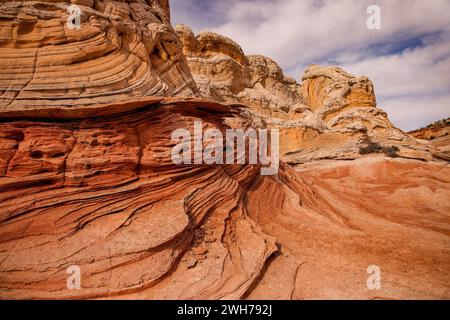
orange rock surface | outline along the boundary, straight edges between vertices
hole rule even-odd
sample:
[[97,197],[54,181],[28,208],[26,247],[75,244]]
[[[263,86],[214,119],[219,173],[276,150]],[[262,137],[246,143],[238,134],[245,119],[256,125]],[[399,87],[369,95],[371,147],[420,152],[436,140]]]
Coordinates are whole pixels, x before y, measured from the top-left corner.
[[418,129],[408,133],[417,139],[422,140],[425,144],[429,144],[440,151],[439,155],[443,158],[446,159],[450,158],[450,118],[449,118],[433,123],[424,128]]
[[[171,28],[168,1],[76,1],[16,2],[0,1],[0,299],[446,299],[450,299],[450,168],[445,150],[421,138],[417,139],[392,126],[384,112],[376,107],[373,85],[367,78],[351,76],[339,68],[308,67],[300,84],[285,75],[274,61],[262,56],[245,56],[237,44],[217,34],[205,33],[195,37],[187,27]],[[173,130],[182,128],[191,130],[199,119],[205,128],[226,129],[251,127],[280,129],[282,161],[277,175],[263,177],[260,164],[175,165],[171,158]],[[66,30],[67,6],[73,3],[83,8],[81,31]],[[369,290],[367,268],[373,264],[381,270],[381,289]],[[78,265],[81,272],[81,289],[69,289],[67,268]]]
[[[260,176],[257,165],[174,165],[170,158],[170,132],[179,127],[190,128],[195,119],[201,119],[207,126],[224,130],[225,117],[241,117],[228,107],[201,100],[171,100],[156,102],[150,99],[147,105],[128,113],[65,121],[28,119],[7,121],[0,125],[2,160],[0,226],[1,296],[5,298],[204,298],[208,299],[229,298],[439,298],[448,297],[450,254],[449,250],[450,168],[444,164],[370,157],[353,162],[326,162],[295,170],[282,163],[278,176]],[[379,293],[368,290],[365,283],[366,269],[369,264],[379,265],[383,269],[384,290]],[[66,267],[77,265],[82,269],[82,289],[69,291],[66,286]]]
[[33,109],[67,106],[72,107],[115,102],[133,97],[157,95],[192,95],[197,89],[179,45],[179,41],[166,14],[167,1],[153,1],[72,1],[79,5],[82,13],[80,29],[69,29],[67,22],[70,16],[66,9],[71,5],[71,1],[50,1],[43,2],[19,1],[0,1],[0,93],[0,110]]

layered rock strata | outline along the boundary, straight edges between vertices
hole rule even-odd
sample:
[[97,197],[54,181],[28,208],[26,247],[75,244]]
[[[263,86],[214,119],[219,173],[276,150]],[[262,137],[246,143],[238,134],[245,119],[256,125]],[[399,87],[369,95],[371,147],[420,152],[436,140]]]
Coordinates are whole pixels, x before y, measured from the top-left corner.
[[[448,299],[450,295],[450,171],[444,151],[421,137],[415,138],[394,127],[376,104],[373,85],[366,77],[355,77],[336,67],[309,66],[300,83],[284,75],[274,60],[261,56],[246,56],[234,41],[210,32],[195,36],[187,27],[170,27],[168,0],[100,1],[78,0],[70,1],[0,1],[0,299],[85,299],[131,298],[150,299],[304,299],[316,298],[349,299]],[[183,128],[191,132],[195,121],[202,121],[203,129],[256,128],[280,128],[282,159],[277,175],[261,176],[259,164],[175,164],[171,158],[173,130]],[[81,30],[67,28],[68,5],[81,6]],[[381,272],[381,289],[371,290],[367,284],[369,266],[377,266]],[[66,284],[73,266],[81,271],[80,289],[72,289]],[[210,100],[191,97],[200,95]]]
[[[195,36],[187,26],[177,25],[175,30],[183,45],[183,50],[194,78],[201,93],[204,97],[225,103],[239,103],[250,107],[249,112],[255,126],[281,129],[281,145],[282,159],[291,164],[298,164],[313,160],[330,159],[353,159],[363,156],[359,150],[374,142],[385,148],[393,147],[399,157],[431,160],[434,153],[440,153],[435,148],[420,143],[392,125],[385,112],[377,107],[373,84],[368,78],[354,76],[337,67],[321,67],[313,64],[305,70],[301,83],[297,83],[295,79],[284,75],[278,64],[268,57],[257,55],[246,56],[240,46],[230,39],[212,32],[202,32]],[[438,156],[435,160],[443,158]]]
[[[93,118],[74,109],[48,119],[29,116],[27,111],[3,119],[0,125],[0,200],[0,297],[5,298],[56,298],[230,299],[257,298],[291,299],[322,298],[449,298],[450,233],[448,227],[450,168],[439,163],[425,163],[405,159],[365,158],[353,163],[330,163],[303,168],[299,173],[281,162],[278,175],[261,177],[259,165],[175,165],[171,159],[171,133],[178,128],[192,128],[194,121],[202,120],[205,128],[216,128],[222,131],[229,127],[226,123],[244,123],[249,120],[236,108],[196,99],[175,99],[147,98],[129,104],[120,112],[121,105],[111,105],[108,114]],[[366,283],[368,265],[381,267],[383,291],[369,290]],[[67,288],[67,268],[75,265],[81,269],[81,289]],[[73,111],[76,116],[66,118]]]
[[[192,96],[197,90],[189,70],[178,39],[170,24],[167,0],[135,1],[128,1],[0,1],[0,109],[5,110],[45,108],[55,106],[64,106],[73,107],[115,102],[133,97],[163,95],[175,95]],[[68,22],[71,16],[68,7],[74,3],[81,9],[80,28],[71,28]]]
[[444,155],[446,159],[450,159],[450,117],[433,123],[424,128],[419,129],[409,132],[409,134],[425,143],[430,145],[439,150],[441,156]]

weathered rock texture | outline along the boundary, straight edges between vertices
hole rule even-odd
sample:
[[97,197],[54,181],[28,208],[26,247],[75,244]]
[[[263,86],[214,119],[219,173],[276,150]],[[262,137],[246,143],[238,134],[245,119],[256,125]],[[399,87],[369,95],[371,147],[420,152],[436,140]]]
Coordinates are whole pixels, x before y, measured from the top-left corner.
[[322,67],[312,64],[304,73],[301,85],[292,78],[284,75],[280,67],[270,58],[256,55],[246,56],[239,45],[230,39],[215,33],[203,32],[195,36],[187,26],[179,25],[174,28],[183,45],[183,51],[187,58],[190,69],[201,93],[204,97],[225,103],[238,103],[247,105],[255,126],[259,127],[278,128],[281,132],[281,152],[285,161],[291,164],[303,163],[307,161],[323,159],[354,159],[360,157],[359,149],[373,142],[388,148],[394,146],[399,149],[396,155],[400,157],[430,160],[439,151],[431,146],[422,145],[400,130],[394,127],[387,117],[386,113],[377,107],[373,84],[368,78],[354,76],[337,67]]
[[[186,26],[170,27],[168,1],[71,1],[83,7],[81,31],[66,29],[68,1],[0,2],[0,298],[27,298],[260,299],[356,298],[371,299],[425,298],[450,299],[450,170],[443,151],[423,140],[418,140],[393,127],[382,110],[376,108],[373,84],[366,78],[357,78],[337,68],[308,67],[300,84],[285,75],[273,60],[260,56],[246,56],[235,42],[210,32],[194,36]],[[284,158],[297,167],[281,162],[277,176],[260,176],[260,165],[175,165],[171,159],[171,135],[174,129],[192,129],[195,120],[202,120],[205,128],[225,129],[255,127],[280,128]],[[370,264],[381,267],[381,290],[369,290],[366,283]],[[67,268],[76,264],[81,269],[81,289],[67,289]],[[221,103],[195,98],[164,96],[203,96]],[[388,159],[380,151],[396,157]]]
[[[194,120],[201,119],[206,127],[224,130],[233,118],[240,119],[236,109],[200,100],[149,99],[128,106],[127,112],[93,118],[78,114],[76,120],[40,120],[22,113],[19,120],[9,119],[0,125],[1,174],[0,181],[0,297],[5,298],[141,298],[149,299],[184,298],[294,298],[449,298],[450,231],[448,227],[450,207],[450,168],[441,163],[423,163],[411,160],[388,160],[384,158],[366,158],[354,163],[332,163],[303,169],[298,173],[283,163],[277,176],[260,176],[259,165],[174,165],[170,158],[171,132],[179,127],[192,129]],[[383,291],[371,291],[366,288],[367,267],[372,264],[379,265],[383,273]],[[77,264],[82,271],[81,290],[68,290],[66,268]]]
[[300,87],[294,79],[284,76],[280,67],[272,59],[257,55],[245,56],[240,46],[230,39],[212,32],[204,32],[194,37],[193,33],[186,25],[176,25],[175,30],[183,45],[183,52],[187,58],[189,66],[202,96],[224,103],[238,103],[250,105],[255,113],[269,117],[275,117],[280,113],[287,113],[291,106],[301,101],[301,94]]
[[433,123],[424,128],[419,129],[409,132],[409,134],[427,144],[427,143],[431,145],[440,151],[445,157],[446,155],[446,159],[450,158],[450,117]]
[[[0,1],[0,109],[6,110],[46,108],[50,106],[73,107],[115,102],[137,96],[168,95],[191,95],[197,90],[191,75],[177,37],[170,24],[167,0],[129,1],[49,1],[45,2],[25,1]],[[67,23],[69,16],[67,9],[71,2],[77,4],[82,10],[80,29],[70,29]]]
[[[196,118],[201,118],[208,127],[224,128],[222,118],[231,112],[225,106],[189,101],[158,104],[157,99],[148,101],[144,108],[130,111],[125,115],[116,115],[63,122],[14,121],[1,124],[2,175],[1,180],[2,209],[0,213],[1,269],[0,280],[2,297],[25,298],[85,298],[106,297],[137,293],[145,294],[145,298],[175,298],[179,297],[238,298],[242,296],[260,273],[268,257],[276,250],[274,239],[264,234],[245,212],[244,191],[258,171],[258,167],[175,166],[170,157],[172,131],[180,127],[189,128]],[[65,282],[67,266],[79,265],[82,271],[82,290],[68,290]],[[187,270],[187,262],[194,260],[199,262],[194,270]],[[176,281],[179,270],[185,275],[183,281]]]

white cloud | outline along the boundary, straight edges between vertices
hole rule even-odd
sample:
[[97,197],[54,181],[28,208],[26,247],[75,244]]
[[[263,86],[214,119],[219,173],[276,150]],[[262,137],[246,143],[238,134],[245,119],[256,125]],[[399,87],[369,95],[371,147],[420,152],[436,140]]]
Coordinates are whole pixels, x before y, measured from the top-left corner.
[[[448,103],[450,95],[450,25],[448,17],[450,10],[450,0],[435,0],[431,1],[415,0],[336,0],[332,1],[320,0],[241,0],[229,2],[220,1],[220,7],[216,5],[216,1],[209,1],[204,23],[201,27],[220,33],[231,38],[241,45],[247,54],[259,53],[272,57],[282,66],[286,73],[299,79],[305,67],[312,63],[335,63],[358,75],[367,75],[374,83],[380,106],[388,111],[394,124],[405,130],[410,129],[412,124],[420,126],[427,124],[423,109],[436,116],[450,116],[450,107]],[[190,15],[191,9],[201,10],[205,0],[172,0],[172,8],[180,8],[180,3],[184,2],[183,18],[174,20],[193,26],[194,31],[198,31],[200,15]],[[367,15],[366,10],[371,3],[381,6],[382,22],[382,30],[368,30],[366,26]],[[425,107],[410,101],[427,103],[440,102],[435,106],[429,104]],[[409,111],[402,121],[398,110]],[[177,17],[177,12],[173,10],[173,16]],[[215,11],[210,8],[221,8]],[[190,10],[186,2],[191,4]]]
[[387,112],[390,120],[398,127],[406,131],[411,131],[422,127],[428,124],[441,119],[449,117],[450,101],[450,95],[443,96],[426,96],[415,98],[404,97],[384,100],[379,103],[380,107]]
[[429,42],[427,46],[408,49],[396,54],[366,57],[358,61],[346,62],[339,63],[343,68],[356,75],[367,75],[375,84],[376,93],[384,99],[402,96],[418,96],[450,93],[450,48],[448,34],[447,38],[437,37]]

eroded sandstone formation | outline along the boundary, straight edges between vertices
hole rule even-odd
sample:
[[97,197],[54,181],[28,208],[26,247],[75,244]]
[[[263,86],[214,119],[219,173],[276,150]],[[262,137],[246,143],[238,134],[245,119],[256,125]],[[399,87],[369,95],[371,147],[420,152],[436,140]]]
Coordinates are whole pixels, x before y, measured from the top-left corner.
[[[46,108],[53,106],[63,106],[72,107],[115,102],[133,97],[161,95],[176,95],[191,96],[197,90],[176,36],[168,17],[168,0],[134,1],[78,1],[0,1],[0,109],[5,110]],[[70,15],[67,10],[71,3],[77,4],[82,11],[80,29],[71,29],[67,22]]]
[[421,144],[397,128],[389,121],[385,112],[377,107],[373,84],[368,78],[354,76],[337,67],[321,67],[313,64],[305,70],[301,83],[297,83],[295,79],[284,75],[278,64],[268,57],[257,55],[246,56],[239,45],[227,37],[211,32],[203,32],[196,35],[186,25],[177,25],[175,30],[180,39],[192,73],[202,96],[223,103],[237,103],[249,106],[249,111],[255,127],[279,128],[281,132],[281,152],[285,161],[291,164],[298,164],[313,160],[328,159],[354,159],[361,156],[359,150],[372,142],[387,147],[399,148],[395,156],[430,160],[435,153],[439,156],[439,151],[431,146]]
[[[23,112],[19,120],[11,119],[0,124],[1,173],[0,244],[0,293],[3,298],[140,298],[150,299],[183,298],[195,299],[242,298],[448,298],[450,251],[448,226],[450,169],[444,164],[379,158],[369,158],[350,164],[331,163],[296,171],[283,163],[277,176],[260,176],[258,165],[174,165],[170,158],[171,132],[178,128],[191,128],[195,120],[201,119],[206,127],[224,130],[229,119],[243,117],[233,108],[201,100],[148,98],[144,104],[142,100],[122,112],[94,118],[77,115],[78,120],[38,119]],[[368,290],[365,283],[367,265],[381,265],[386,288],[382,294]],[[81,290],[68,290],[66,268],[78,265],[82,271]]]
[[418,129],[408,133],[417,139],[420,139],[423,143],[432,145],[435,148],[439,150],[444,157],[442,158],[448,159],[450,156],[450,117],[433,123],[424,128]]
[[254,112],[263,116],[274,117],[281,112],[288,112],[291,106],[302,101],[300,87],[293,78],[284,76],[282,71],[276,62],[269,58],[258,55],[246,56],[239,45],[229,38],[210,32],[203,32],[196,36],[186,25],[176,25],[175,30],[183,46],[183,52],[187,58],[189,66],[201,94],[205,97],[224,103],[239,103],[251,106]]
[[[0,298],[23,298],[264,299],[356,298],[361,299],[448,299],[450,295],[450,168],[444,150],[395,128],[377,105],[373,85],[366,77],[355,77],[336,67],[309,66],[300,83],[284,75],[274,60],[261,56],[246,56],[234,41],[213,33],[194,34],[185,26],[170,27],[168,0],[103,1],[77,0],[73,1],[0,1],[0,202]],[[181,128],[190,129],[200,119],[205,128],[280,128],[283,159],[277,175],[261,176],[259,164],[174,165],[171,156],[173,130]],[[83,8],[81,30],[66,29],[67,6],[73,3]],[[369,290],[366,283],[370,264],[381,268],[381,290]],[[81,289],[70,289],[66,283],[70,265],[81,269]]]
[[[144,107],[119,115],[74,120],[62,123],[57,121],[15,121],[3,123],[0,128],[2,156],[1,197],[1,296],[17,298],[89,298],[118,296],[146,291],[146,298],[202,298],[240,298],[260,273],[267,259],[276,249],[274,240],[262,232],[246,213],[243,199],[244,191],[258,171],[258,167],[174,166],[170,157],[172,131],[178,128],[189,128],[195,119],[202,119],[206,126],[224,128],[223,118],[232,112],[227,107],[200,101],[176,101],[162,103],[149,99]],[[66,286],[66,267],[76,265],[82,269],[82,290],[68,290]],[[190,277],[178,283],[173,273],[177,270],[188,271],[198,260],[198,266]],[[157,289],[166,278],[171,285]],[[200,282],[196,281],[198,276],[204,279]]]

